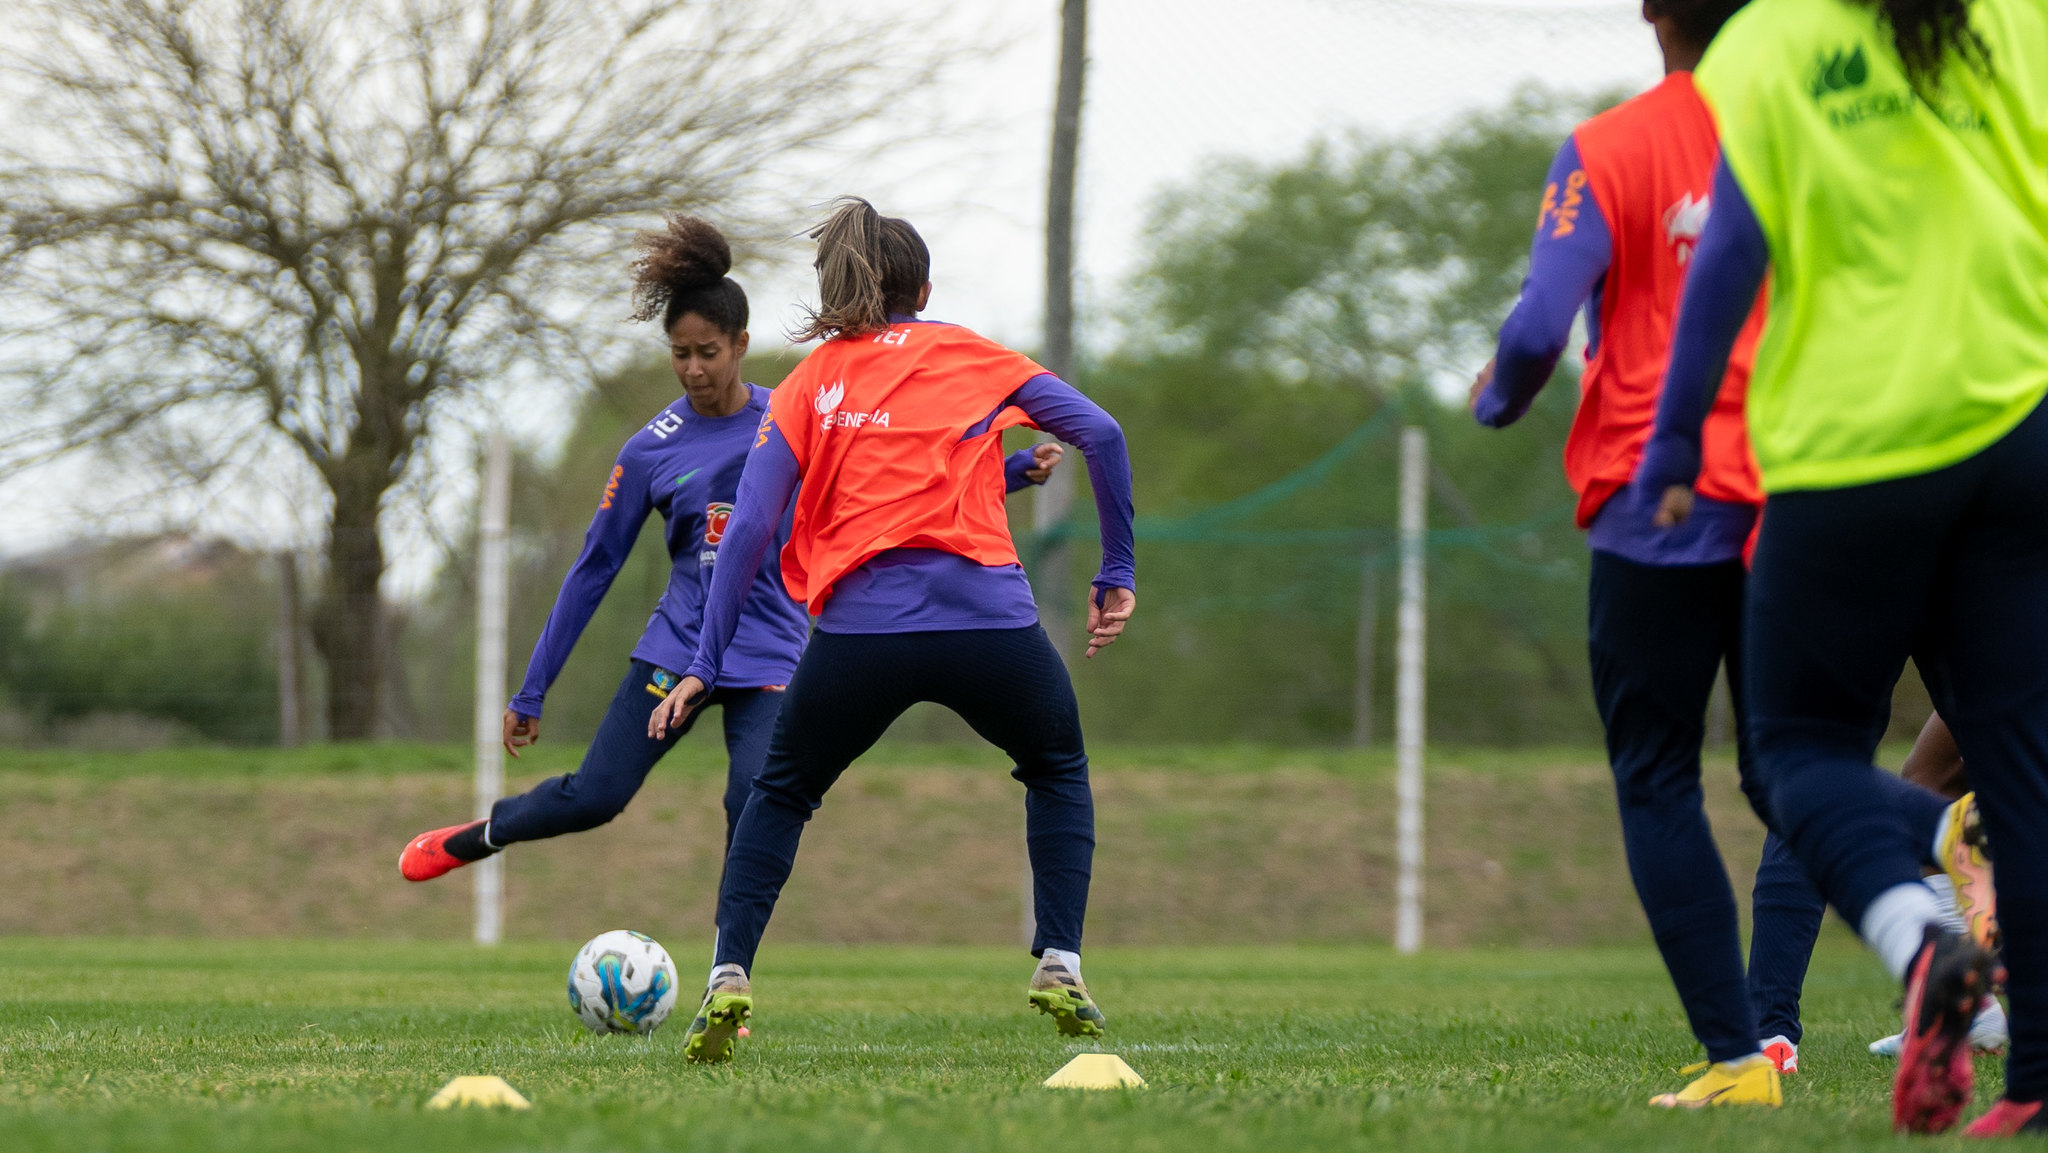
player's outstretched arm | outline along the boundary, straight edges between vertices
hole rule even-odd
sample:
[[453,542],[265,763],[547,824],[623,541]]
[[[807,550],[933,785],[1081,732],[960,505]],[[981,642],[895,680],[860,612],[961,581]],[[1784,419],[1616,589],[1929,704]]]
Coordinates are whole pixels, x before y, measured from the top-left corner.
[[1078,447],[1084,455],[1095,498],[1102,549],[1102,565],[1092,585],[1088,608],[1090,639],[1086,655],[1091,656],[1120,636],[1135,607],[1134,511],[1131,473],[1127,444],[1121,427],[1105,410],[1058,377],[1044,373],[1029,381],[1009,399],[1041,428]]
[[1573,319],[1606,274],[1613,260],[1610,228],[1588,182],[1574,140],[1567,140],[1553,160],[1531,249],[1529,271],[1516,304],[1501,329],[1496,354],[1473,380],[1467,404],[1477,422],[1490,427],[1505,427],[1522,417],[1550,378],[1569,343]]
[[534,649],[520,690],[508,706],[503,722],[502,741],[507,751],[516,758],[520,748],[536,743],[540,733],[539,720],[545,695],[630,554],[653,507],[646,463],[629,443],[617,457],[585,537],[583,549],[564,578],[555,603]]

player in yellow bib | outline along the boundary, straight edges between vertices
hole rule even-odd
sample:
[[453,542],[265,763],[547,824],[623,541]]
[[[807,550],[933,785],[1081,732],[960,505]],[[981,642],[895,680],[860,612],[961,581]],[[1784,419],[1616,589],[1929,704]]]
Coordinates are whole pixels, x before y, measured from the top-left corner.
[[1893,1097],[1898,1128],[1935,1133],[1954,1125],[1973,1089],[1969,1021],[1990,990],[1997,960],[1970,936],[1941,928],[1941,907],[1919,877],[1923,852],[1887,803],[1872,758],[1904,660],[1914,657],[1969,763],[1996,860],[2012,1031],[2006,1098],[1970,1128],[1981,1136],[2048,1127],[2048,758],[2048,303],[2048,0],[1757,0],[1728,23],[1695,76],[1719,124],[1723,150],[1710,219],[1693,260],[1653,437],[1635,483],[1662,493],[1662,523],[1685,519],[1697,470],[1699,429],[1750,301],[1768,270],[1773,293],[1745,410],[1767,497],[1745,620],[1750,735],[1776,824],[1823,894],[1905,983],[1904,1043]]

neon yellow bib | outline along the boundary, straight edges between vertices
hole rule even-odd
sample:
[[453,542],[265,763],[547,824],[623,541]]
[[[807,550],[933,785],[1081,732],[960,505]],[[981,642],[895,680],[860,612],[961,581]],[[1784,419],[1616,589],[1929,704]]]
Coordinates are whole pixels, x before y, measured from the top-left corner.
[[1975,0],[1972,19],[1990,47],[1994,72],[1987,78],[1952,60],[1940,88],[1923,100],[1910,85],[1875,6],[1840,0],[1755,0],[1728,22],[1695,75],[1719,122],[1724,157],[1755,211],[1774,261],[1770,308],[1745,411],[1766,491],[1843,487],[1932,471],[1968,458],[2000,439],[2048,395],[2048,0]]

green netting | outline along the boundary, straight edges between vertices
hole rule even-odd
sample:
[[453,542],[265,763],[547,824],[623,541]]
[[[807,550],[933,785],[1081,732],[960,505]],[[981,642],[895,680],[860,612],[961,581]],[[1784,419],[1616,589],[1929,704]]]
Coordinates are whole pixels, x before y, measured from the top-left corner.
[[[1177,516],[1136,516],[1133,529],[1138,542],[1325,549],[1344,555],[1346,565],[1355,565],[1362,554],[1380,566],[1393,563],[1398,531],[1382,526],[1354,527],[1234,527],[1234,523],[1279,507],[1331,480],[1347,460],[1400,425],[1401,406],[1391,404],[1384,406],[1336,444],[1299,469],[1242,496]],[[1501,551],[1495,544],[1561,525],[1571,518],[1575,505],[1566,502],[1514,523],[1433,528],[1425,533],[1425,547],[1430,550],[1465,549],[1505,567],[1550,580],[1577,580],[1577,571],[1564,561],[1532,562]],[[1094,519],[1079,514],[1036,534],[1033,552],[1070,539],[1096,540],[1098,529]]]

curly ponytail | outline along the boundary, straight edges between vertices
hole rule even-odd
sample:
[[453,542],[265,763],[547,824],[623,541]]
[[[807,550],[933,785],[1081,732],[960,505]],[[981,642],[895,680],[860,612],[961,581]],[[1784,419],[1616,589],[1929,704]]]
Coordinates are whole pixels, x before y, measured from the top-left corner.
[[1980,71],[1990,70],[1990,49],[1970,23],[1970,0],[1863,0],[1880,8],[1892,31],[1895,45],[1912,85],[1924,93],[1938,88],[1943,68],[1951,52],[1959,56],[1967,65]]
[[882,217],[866,199],[843,196],[829,216],[809,233],[819,247],[813,264],[818,274],[820,301],[818,309],[808,310],[804,324],[792,336],[797,341],[849,337],[886,328],[891,313],[914,313],[930,270],[930,253],[920,236],[906,220]]
[[747,297],[740,285],[727,276],[733,261],[729,242],[717,228],[700,218],[678,214],[668,217],[666,231],[636,234],[635,245],[641,255],[634,264],[633,311],[628,319],[637,322],[661,318],[664,332],[671,330],[682,315],[696,312],[728,336],[735,336],[746,328],[749,313]]

